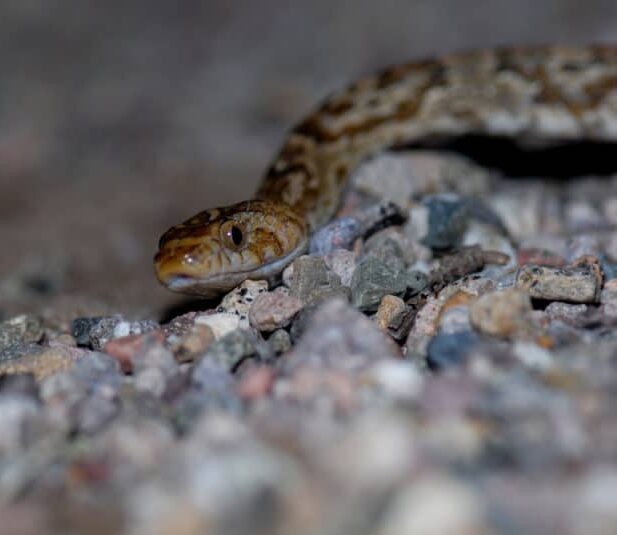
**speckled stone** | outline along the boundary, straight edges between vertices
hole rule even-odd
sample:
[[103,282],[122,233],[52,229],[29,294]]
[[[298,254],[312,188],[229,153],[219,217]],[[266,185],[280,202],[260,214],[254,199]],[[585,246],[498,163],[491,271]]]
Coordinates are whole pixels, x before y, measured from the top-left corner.
[[290,295],[284,291],[274,291],[276,292],[263,293],[256,298],[251,307],[249,313],[249,321],[251,326],[261,331],[270,332],[288,326],[297,313],[302,309],[302,301]]
[[607,280],[601,292],[600,301],[605,315],[612,319],[617,319],[617,279],[610,279],[612,280]]
[[547,317],[552,321],[558,320],[573,326],[583,326],[585,323],[585,317],[589,309],[588,305],[584,304],[574,304],[555,301],[549,304],[544,311]]
[[[122,315],[114,315],[114,316],[91,318],[79,318],[73,321],[73,334],[77,340],[79,345],[83,345],[88,346],[95,350],[102,350],[105,345],[111,340],[131,335],[136,335],[151,331],[159,328],[159,324],[151,320],[135,321],[126,320]],[[87,339],[87,343],[82,343]]]
[[518,289],[508,289],[506,290],[487,293],[471,304],[470,317],[472,325],[482,333],[507,338],[526,338],[530,336],[533,330],[530,318],[532,310],[531,302],[527,293]]
[[43,331],[40,318],[32,315],[21,315],[5,321],[0,322],[0,361],[6,359],[1,355],[12,346],[22,345],[39,342],[43,335]]
[[359,263],[352,277],[351,288],[352,303],[361,310],[366,311],[376,311],[381,300],[387,294],[398,296],[403,296],[407,288],[407,275],[405,271],[393,269],[378,258],[369,256]]
[[258,296],[268,291],[268,282],[262,280],[258,281],[246,280],[226,295],[225,296],[216,310],[219,313],[233,314],[239,316],[238,328],[249,328],[249,311],[253,303]]
[[532,297],[537,299],[567,301],[579,303],[593,303],[598,301],[600,288],[596,277],[590,269],[584,267],[578,268],[554,268],[528,265],[519,269],[516,280],[516,287],[527,292]]

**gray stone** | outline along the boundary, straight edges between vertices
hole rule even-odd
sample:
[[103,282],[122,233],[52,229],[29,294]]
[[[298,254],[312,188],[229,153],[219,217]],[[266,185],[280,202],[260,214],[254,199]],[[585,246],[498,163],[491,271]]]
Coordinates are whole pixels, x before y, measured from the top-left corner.
[[0,355],[10,347],[25,344],[35,343],[40,341],[43,335],[43,331],[41,321],[38,317],[31,315],[20,315],[0,323]]
[[427,198],[422,202],[429,209],[428,226],[427,234],[422,241],[425,245],[434,249],[449,249],[458,247],[462,242],[463,236],[467,228],[470,218],[470,211],[464,202],[458,197],[454,195],[440,195]]
[[305,304],[322,300],[335,296],[343,296],[348,295],[349,290],[341,284],[340,277],[333,272],[329,271],[323,259],[316,256],[305,256],[300,257],[293,262],[293,278],[290,290],[290,295],[299,299]]
[[471,352],[474,346],[478,343],[479,337],[473,331],[464,331],[451,334],[438,334],[432,338],[428,345],[427,363],[430,368],[436,370],[440,370],[449,367],[463,364]]
[[249,321],[251,326],[261,331],[270,332],[288,326],[297,313],[302,309],[302,301],[295,297],[289,295],[284,291],[279,290],[274,292],[264,293],[258,296],[253,303],[249,311]]
[[406,271],[393,269],[382,261],[377,258],[372,256],[367,256],[357,267],[352,278],[351,287],[352,303],[361,310],[366,311],[376,311],[381,300],[386,295],[403,296],[406,290],[408,277]]

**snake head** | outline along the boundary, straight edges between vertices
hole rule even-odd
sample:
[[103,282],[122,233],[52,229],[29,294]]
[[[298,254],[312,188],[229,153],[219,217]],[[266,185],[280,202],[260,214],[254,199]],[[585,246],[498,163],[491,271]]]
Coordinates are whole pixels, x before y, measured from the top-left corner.
[[154,261],[157,278],[165,286],[172,291],[211,298],[235,287],[246,279],[275,279],[287,265],[306,250],[308,241],[308,231],[305,219],[285,203],[266,200],[251,200],[224,207],[200,212],[186,221],[170,229],[161,237]]

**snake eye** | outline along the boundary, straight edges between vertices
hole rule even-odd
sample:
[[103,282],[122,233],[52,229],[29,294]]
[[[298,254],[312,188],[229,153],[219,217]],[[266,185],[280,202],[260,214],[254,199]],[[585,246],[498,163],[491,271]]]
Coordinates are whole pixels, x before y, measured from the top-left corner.
[[226,221],[221,227],[221,238],[225,246],[234,250],[240,249],[244,245],[245,239],[245,233],[241,225],[235,221]]

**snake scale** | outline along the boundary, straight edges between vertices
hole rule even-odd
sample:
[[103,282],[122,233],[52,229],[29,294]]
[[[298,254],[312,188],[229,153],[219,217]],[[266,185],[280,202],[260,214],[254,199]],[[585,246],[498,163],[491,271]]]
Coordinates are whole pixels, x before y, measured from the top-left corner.
[[418,61],[389,68],[373,76],[363,78],[330,97],[291,131],[252,200],[201,212],[163,233],[155,259],[156,278],[170,290],[209,297],[231,289],[246,279],[270,279],[277,275],[298,256],[306,251],[309,236],[332,217],[338,206],[348,177],[361,161],[382,150],[430,139],[471,134],[556,141],[617,141],[617,46],[538,46],[523,48],[506,48],[459,53],[432,60]]

